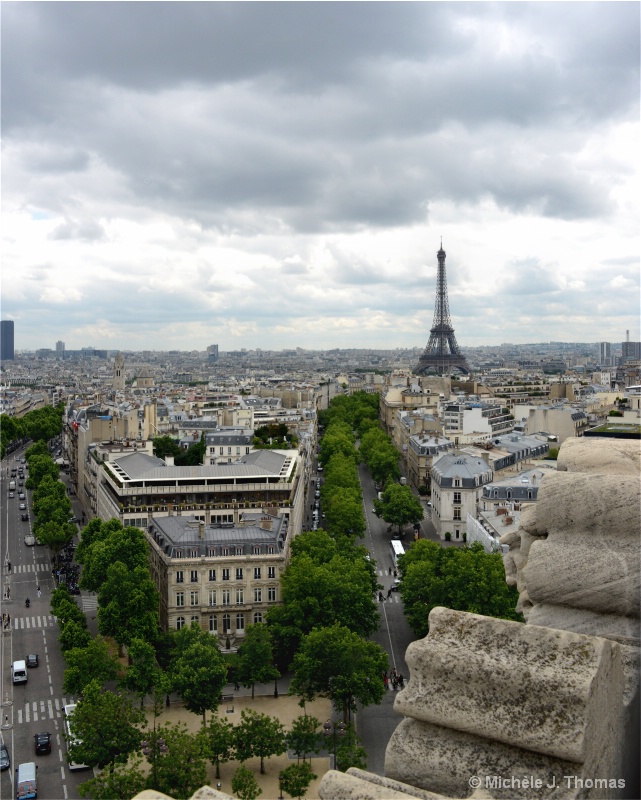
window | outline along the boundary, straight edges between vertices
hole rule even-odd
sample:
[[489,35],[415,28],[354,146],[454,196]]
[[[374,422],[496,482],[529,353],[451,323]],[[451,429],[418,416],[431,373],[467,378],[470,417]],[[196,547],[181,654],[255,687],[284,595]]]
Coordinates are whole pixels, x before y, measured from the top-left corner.
[[259,555],[260,553],[260,546],[255,546],[257,545],[253,546],[253,550],[252,551],[254,555]]
[[176,619],[176,628],[177,630],[181,630],[185,625],[185,618],[181,616]]
[[184,581],[184,574],[182,570],[175,572],[176,578],[176,583],[183,583]]
[[261,612],[255,612],[253,618],[254,624],[258,624],[262,623],[263,619],[262,614]]
[[215,606],[216,604],[216,591],[214,590],[210,590],[209,593],[208,598],[209,596],[208,605],[211,606]]
[[459,478],[455,478],[453,482],[453,486],[455,487],[459,487],[461,486],[461,482]]
[[245,603],[244,602],[244,590],[242,589],[237,589],[236,592],[236,603],[237,605]]
[[254,603],[258,603],[262,602],[262,590],[260,589],[254,589]]
[[190,594],[190,604],[193,608],[193,606],[198,606],[199,604],[199,595],[198,591],[191,591]]
[[191,624],[192,623],[194,622],[199,623],[199,616],[197,615],[192,615],[190,619]]
[[236,447],[236,455],[240,455],[240,447]]
[[185,603],[185,599],[184,592],[181,591],[176,593],[176,606],[179,607],[183,607]]
[[232,453],[232,447],[228,447],[228,455],[231,455]]
[[222,605],[230,605],[230,589],[226,589],[222,591]]
[[210,569],[209,572],[209,581],[211,582],[215,582],[216,580],[216,570],[214,569]]
[[269,546],[267,551],[268,551],[269,554],[274,554],[275,552],[275,550],[273,546]]
[[210,633],[217,633],[218,626],[217,625],[217,619],[216,615],[210,615],[209,618],[209,629]]
[[255,567],[254,570],[254,579],[256,580],[260,580],[261,578],[261,568],[259,567]]
[[245,448],[246,454],[249,454],[250,450],[251,449],[248,446]]
[[277,587],[269,587],[268,590],[268,598],[269,602],[275,602],[277,598],[276,596],[277,592]]
[[231,616],[228,614],[224,614],[223,617],[223,633],[226,634],[230,632],[231,628]]
[[276,568],[274,567],[269,567],[268,570],[268,578],[271,579],[275,579],[276,577]]
[[190,582],[194,583],[199,581],[198,580],[198,571],[196,570],[191,570],[190,573]]
[[229,548],[227,547],[223,547],[222,550],[222,556],[229,556]]
[[239,556],[243,555],[243,548],[241,547],[236,547],[235,550],[235,555]]
[[198,549],[194,549],[190,550],[190,557],[192,558],[196,558],[199,556],[199,552]]
[[243,568],[236,568],[236,580],[243,580]]
[[222,570],[222,580],[225,581],[229,581],[230,579],[230,569],[226,568]]
[[454,508],[453,519],[456,520],[460,521],[461,519],[461,509],[459,508]]
[[453,502],[456,504],[460,504],[461,502],[461,492],[454,492],[454,498]]
[[236,615],[236,630],[239,631],[243,631],[245,628],[245,621],[244,614],[240,613]]
[[208,557],[215,557],[216,555],[216,549],[213,547],[209,547],[207,553]]
[[223,455],[224,451],[224,449],[225,448],[221,447],[219,449],[219,454],[222,455]]

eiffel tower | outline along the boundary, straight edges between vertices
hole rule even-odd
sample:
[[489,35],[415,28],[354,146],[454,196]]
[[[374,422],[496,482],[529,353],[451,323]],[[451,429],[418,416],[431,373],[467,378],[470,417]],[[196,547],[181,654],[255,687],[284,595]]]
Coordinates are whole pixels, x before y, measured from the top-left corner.
[[438,263],[437,287],[434,319],[428,343],[414,371],[415,375],[425,375],[432,373],[441,375],[448,374],[455,369],[467,374],[470,370],[465,358],[462,354],[456,340],[450,318],[445,267],[446,254],[442,247],[442,240],[441,247],[437,254]]

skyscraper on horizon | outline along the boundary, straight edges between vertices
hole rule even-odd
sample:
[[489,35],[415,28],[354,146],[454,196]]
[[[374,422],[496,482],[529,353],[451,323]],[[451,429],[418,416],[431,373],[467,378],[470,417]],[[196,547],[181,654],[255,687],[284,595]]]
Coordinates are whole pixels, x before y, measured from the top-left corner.
[[14,342],[14,320],[2,320],[0,323],[0,362],[15,359]]
[[456,340],[450,318],[445,265],[446,254],[442,247],[442,243],[437,255],[438,261],[437,284],[434,319],[428,343],[414,371],[415,375],[425,375],[429,373],[442,374],[449,374],[455,369],[467,374],[470,370],[466,360],[462,354]]

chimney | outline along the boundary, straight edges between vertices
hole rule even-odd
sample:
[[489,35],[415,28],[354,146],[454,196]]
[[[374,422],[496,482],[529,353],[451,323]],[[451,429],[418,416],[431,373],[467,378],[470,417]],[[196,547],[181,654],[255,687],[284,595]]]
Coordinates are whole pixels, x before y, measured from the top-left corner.
[[199,539],[201,539],[201,540],[205,538],[205,522],[203,521],[199,521],[198,524]]
[[164,460],[167,467],[168,466],[174,466],[174,456],[168,455],[166,455]]
[[271,531],[273,527],[273,521],[271,517],[262,517],[261,520],[261,527],[265,530]]

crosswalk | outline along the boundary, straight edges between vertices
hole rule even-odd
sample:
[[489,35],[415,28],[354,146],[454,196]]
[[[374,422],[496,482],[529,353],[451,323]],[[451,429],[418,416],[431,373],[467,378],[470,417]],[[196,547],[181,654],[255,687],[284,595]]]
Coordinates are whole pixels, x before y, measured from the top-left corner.
[[56,623],[55,618],[51,615],[37,615],[32,616],[12,617],[11,624],[14,630],[37,629],[42,628],[53,627]]
[[51,565],[48,563],[38,563],[34,564],[28,564],[12,565],[12,574],[22,574],[36,572],[51,572]]
[[82,604],[82,609],[84,612],[97,610],[97,595],[90,596],[84,596],[81,598]]
[[75,701],[64,698],[60,700],[56,698],[29,702],[20,707],[15,709],[16,717],[17,725],[34,722],[57,719],[63,716],[63,706]]

